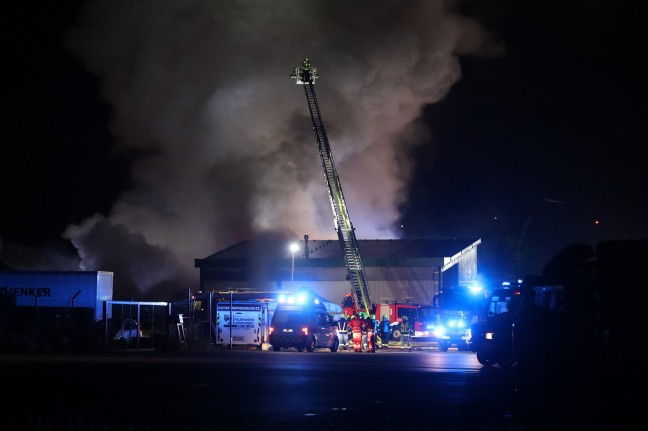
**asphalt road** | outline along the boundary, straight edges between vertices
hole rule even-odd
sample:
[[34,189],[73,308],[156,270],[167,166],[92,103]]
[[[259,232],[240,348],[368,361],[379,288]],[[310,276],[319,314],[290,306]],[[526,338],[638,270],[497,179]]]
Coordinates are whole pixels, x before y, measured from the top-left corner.
[[2,386],[7,396],[2,404],[2,429],[77,430],[213,430],[226,429],[249,430],[341,430],[359,427],[393,427],[425,425],[437,430],[511,430],[512,426],[510,397],[512,388],[508,370],[484,368],[477,362],[474,353],[426,351],[404,352],[391,350],[368,353],[318,351],[314,352],[222,350],[211,352],[137,352],[84,356],[1,356],[0,361],[4,374]]

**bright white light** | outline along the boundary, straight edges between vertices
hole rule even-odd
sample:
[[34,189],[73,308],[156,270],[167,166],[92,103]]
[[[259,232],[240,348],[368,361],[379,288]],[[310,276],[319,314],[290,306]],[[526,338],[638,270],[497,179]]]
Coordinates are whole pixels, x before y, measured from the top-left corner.
[[291,243],[289,247],[289,251],[290,249],[291,253],[295,253],[298,249],[299,248],[298,244],[294,243]]
[[472,294],[476,294],[481,292],[483,291],[483,287],[479,284],[474,284],[469,287],[470,291]]

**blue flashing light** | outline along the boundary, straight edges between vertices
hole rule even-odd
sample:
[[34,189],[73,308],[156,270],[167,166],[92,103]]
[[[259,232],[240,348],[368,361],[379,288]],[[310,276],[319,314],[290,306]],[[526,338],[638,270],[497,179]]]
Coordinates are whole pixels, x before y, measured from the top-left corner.
[[483,286],[479,284],[474,284],[469,287],[470,292],[473,294],[478,294],[483,291]]
[[324,302],[318,298],[307,291],[299,291],[297,292],[284,294],[280,294],[277,299],[279,304],[291,305],[300,306],[323,306]]
[[465,322],[462,320],[452,320],[448,322],[448,324],[450,327],[454,327],[461,328],[465,327]]

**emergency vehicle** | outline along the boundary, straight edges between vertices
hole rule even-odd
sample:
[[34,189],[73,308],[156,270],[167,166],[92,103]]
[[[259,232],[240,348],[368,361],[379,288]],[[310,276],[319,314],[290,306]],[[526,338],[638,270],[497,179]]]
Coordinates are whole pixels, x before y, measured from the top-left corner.
[[[418,306],[414,304],[404,303],[383,303],[379,304],[374,304],[372,308],[372,314],[374,314],[377,321],[380,321],[385,314],[387,316],[392,325],[392,332],[389,344],[400,344],[402,335],[400,329],[400,325],[403,320],[403,317],[406,316],[409,322],[416,322],[418,319]],[[411,333],[412,333],[414,328],[413,327]]]
[[316,349],[325,348],[337,353],[340,343],[338,332],[338,328],[327,305],[328,301],[323,300],[319,296],[303,291],[295,294],[280,295],[276,310],[273,315],[269,332],[269,340],[273,351],[278,352],[284,349],[293,348],[300,352],[305,351],[312,352]]
[[485,305],[485,311],[481,319],[471,325],[471,339],[469,345],[471,350],[476,353],[476,357],[480,364],[488,366],[499,364],[502,368],[507,368],[513,365],[512,348],[512,331],[514,317],[521,298],[521,288],[519,283],[514,285],[506,284],[490,293]]
[[308,58],[304,58],[301,66],[294,67],[291,76],[295,83],[302,86],[304,90],[310,114],[326,182],[330,202],[334,217],[334,221],[347,271],[347,276],[357,300],[356,306],[365,313],[369,313],[371,306],[365,273],[354,228],[349,215],[342,190],[341,182],[337,172],[328,138],[315,93],[315,81],[319,76],[316,69]]
[[[343,311],[346,317],[361,311],[368,315],[373,314],[379,321],[384,314],[388,316],[394,327],[392,334],[392,341],[400,343],[401,334],[398,325],[402,321],[402,317],[407,315],[409,322],[416,322],[418,315],[418,305],[397,303],[389,304],[375,304],[371,301],[358,241],[355,234],[355,230],[350,217],[342,190],[341,182],[336,169],[328,137],[320,111],[315,91],[315,82],[319,77],[317,70],[308,58],[304,58],[301,66],[294,67],[290,76],[299,85],[303,87],[312,122],[311,122],[319,152],[331,206],[334,218],[334,226],[337,233],[347,271],[347,279],[351,285],[351,293],[346,294],[343,300]],[[452,261],[445,264],[452,266]]]
[[268,350],[268,327],[277,304],[278,292],[263,292],[251,291],[223,292],[207,292],[199,291],[192,293],[190,317],[199,329],[200,333],[207,337],[210,343],[224,347],[232,345],[243,345],[263,350]]
[[435,325],[434,331],[441,351],[446,351],[451,347],[455,347],[459,350],[470,350],[471,330],[471,325],[479,320],[486,300],[484,289],[479,285],[475,284],[469,286],[446,289],[434,296],[432,307],[434,311]]
[[223,347],[238,346],[245,346],[259,350],[269,350],[271,346],[269,338],[270,332],[270,325],[275,312],[280,303],[285,302],[300,301],[307,297],[318,302],[327,315],[337,316],[341,315],[342,307],[333,303],[318,295],[309,289],[303,288],[295,292],[264,292],[248,290],[244,291],[216,292],[205,292],[199,291],[192,294],[192,316],[201,333],[216,345]]
[[258,350],[268,350],[269,346],[268,338],[269,336],[269,326],[273,309],[276,303],[262,302],[220,302],[216,304],[216,337],[215,344],[223,346],[242,345],[256,348]]

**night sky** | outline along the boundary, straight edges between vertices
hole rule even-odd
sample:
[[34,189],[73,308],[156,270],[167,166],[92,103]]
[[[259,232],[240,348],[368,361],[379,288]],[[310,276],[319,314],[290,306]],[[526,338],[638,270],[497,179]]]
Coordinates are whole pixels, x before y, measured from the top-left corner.
[[193,262],[242,240],[266,237],[289,239],[334,239],[333,220],[303,91],[289,77],[292,68],[308,55],[320,74],[315,88],[357,238],[481,238],[480,263],[483,273],[519,275],[540,270],[549,257],[570,243],[648,237],[648,205],[645,168],[646,88],[644,3],[626,1],[517,2],[510,0],[452,2],[422,1],[297,2],[293,1],[168,2],[99,0],[94,2],[70,1],[63,5],[41,1],[5,6],[2,187],[3,203],[0,220],[3,264],[16,269],[82,269],[116,271],[116,297],[156,295],[198,283]]

